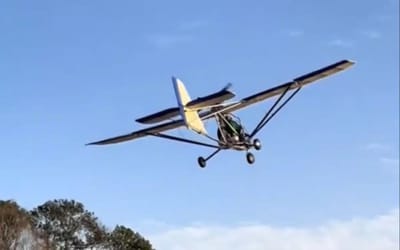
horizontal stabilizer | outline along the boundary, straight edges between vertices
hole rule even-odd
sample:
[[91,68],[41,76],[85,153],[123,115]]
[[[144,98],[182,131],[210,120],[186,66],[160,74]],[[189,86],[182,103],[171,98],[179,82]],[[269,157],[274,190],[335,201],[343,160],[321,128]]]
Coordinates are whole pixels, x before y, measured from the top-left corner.
[[227,89],[223,89],[223,90],[217,92],[203,97],[200,97],[196,99],[189,102],[186,106],[187,108],[194,109],[201,109],[205,108],[222,103],[227,100],[232,99],[236,95]]
[[[236,95],[227,89],[229,88],[224,88],[224,89],[209,95],[197,98],[197,99],[189,101],[186,105],[186,108],[194,110],[207,109],[214,106],[222,103],[227,100],[231,99]],[[153,124],[161,122],[175,118],[180,115],[180,107],[169,108],[137,119],[135,120],[138,122],[144,124]]]

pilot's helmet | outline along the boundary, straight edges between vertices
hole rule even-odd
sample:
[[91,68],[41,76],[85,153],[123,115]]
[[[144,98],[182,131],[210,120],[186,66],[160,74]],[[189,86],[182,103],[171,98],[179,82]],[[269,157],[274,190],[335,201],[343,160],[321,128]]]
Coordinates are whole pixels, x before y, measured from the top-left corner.
[[225,118],[229,121],[233,120],[233,118],[231,114],[227,114],[226,113]]

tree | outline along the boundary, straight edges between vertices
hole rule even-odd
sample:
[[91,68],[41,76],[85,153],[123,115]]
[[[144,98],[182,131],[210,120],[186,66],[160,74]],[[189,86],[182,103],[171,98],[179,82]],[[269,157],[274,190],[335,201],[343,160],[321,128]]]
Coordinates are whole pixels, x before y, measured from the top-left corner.
[[0,200],[0,249],[16,249],[21,246],[30,243],[23,240],[29,237],[26,236],[32,236],[31,225],[30,217],[28,212],[22,208],[15,202],[10,200],[4,201]]
[[138,233],[134,232],[129,228],[127,228],[123,226],[117,225],[114,229],[109,236],[109,242],[111,249],[118,250],[126,249],[133,250],[154,250],[151,245],[149,241],[145,239]]
[[47,245],[49,245],[56,249],[82,249],[96,246],[100,246],[106,242],[107,236],[105,228],[100,223],[93,213],[86,210],[85,209],[82,203],[71,200],[62,199],[58,200],[49,201],[39,206],[31,211],[32,220],[35,227],[42,236],[46,239]]
[[50,250],[61,249],[66,250],[73,249],[136,250],[154,250],[149,241],[144,238],[138,233],[133,231],[129,228],[119,225],[116,226],[113,231],[107,231],[104,226],[100,223],[93,213],[86,210],[82,203],[71,200],[62,199],[49,201],[35,208],[29,212],[22,208],[14,201],[0,201],[0,250],[6,249],[8,250],[31,249]]

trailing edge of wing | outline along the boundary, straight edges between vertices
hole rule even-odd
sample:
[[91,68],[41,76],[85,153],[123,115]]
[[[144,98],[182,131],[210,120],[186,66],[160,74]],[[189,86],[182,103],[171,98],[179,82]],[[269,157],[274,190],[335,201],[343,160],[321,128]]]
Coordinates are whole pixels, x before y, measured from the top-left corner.
[[291,81],[275,87],[266,90],[245,98],[240,101],[239,100],[239,104],[233,104],[229,107],[225,108],[225,112],[232,112],[236,110],[241,109],[250,105],[281,94],[288,88],[293,89],[303,86],[326,77],[344,70],[348,68],[354,64],[354,62],[347,60],[342,60],[335,63],[307,74],[298,77]]

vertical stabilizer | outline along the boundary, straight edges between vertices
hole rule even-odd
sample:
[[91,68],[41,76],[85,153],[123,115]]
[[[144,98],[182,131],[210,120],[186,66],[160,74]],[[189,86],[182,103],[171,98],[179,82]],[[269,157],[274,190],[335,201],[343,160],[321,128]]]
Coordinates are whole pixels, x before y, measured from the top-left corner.
[[200,118],[196,109],[191,109],[186,107],[186,104],[190,102],[192,100],[191,99],[183,83],[180,79],[173,77],[172,77],[175,93],[180,111],[180,113],[184,120],[188,128],[198,133],[203,134],[207,134],[207,132],[201,119]]

